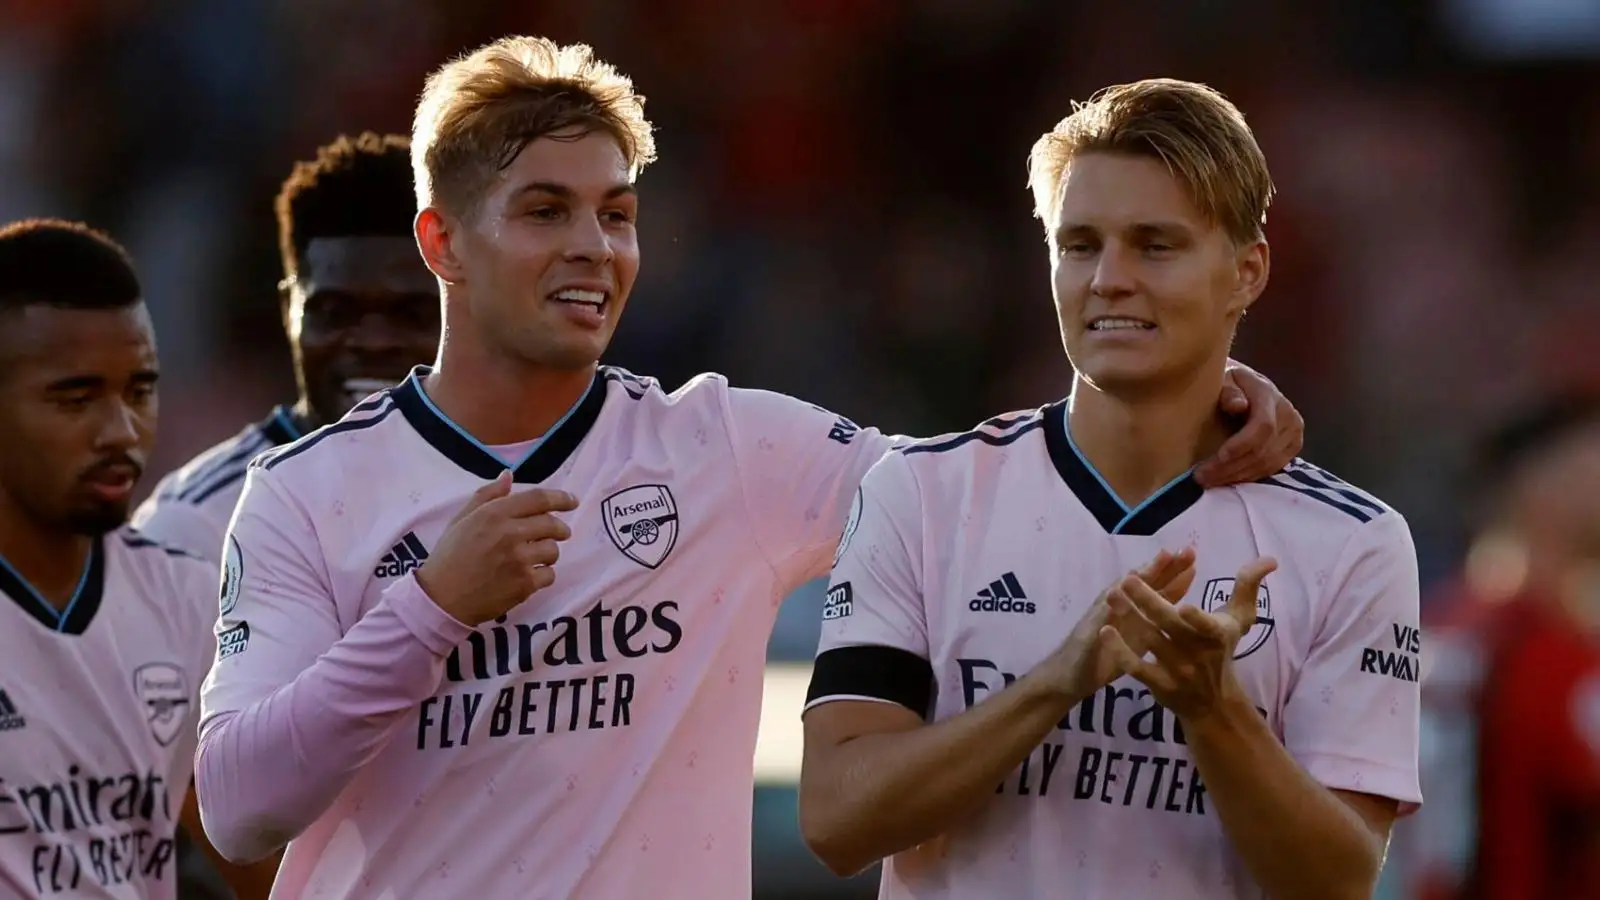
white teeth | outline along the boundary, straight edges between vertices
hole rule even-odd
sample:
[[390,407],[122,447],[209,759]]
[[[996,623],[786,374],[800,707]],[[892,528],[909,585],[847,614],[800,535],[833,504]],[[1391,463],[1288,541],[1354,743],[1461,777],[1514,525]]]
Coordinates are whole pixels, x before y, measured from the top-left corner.
[[578,289],[564,289],[553,295],[553,299],[561,301],[574,302],[597,306],[603,305],[607,296],[604,292]]
[[1090,325],[1090,330],[1151,329],[1155,328],[1153,324],[1134,319],[1124,318],[1101,318],[1093,321]]
[[345,380],[343,387],[347,403],[352,407],[362,402],[371,396],[381,391],[386,390],[394,386],[395,382],[383,379],[361,378],[354,378]]

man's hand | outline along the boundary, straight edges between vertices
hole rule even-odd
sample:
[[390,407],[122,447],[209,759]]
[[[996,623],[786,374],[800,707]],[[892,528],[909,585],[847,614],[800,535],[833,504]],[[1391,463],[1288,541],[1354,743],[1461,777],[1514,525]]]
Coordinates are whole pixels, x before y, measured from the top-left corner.
[[511,494],[512,478],[509,469],[492,482],[476,490],[448,526],[435,551],[416,574],[418,584],[438,606],[464,624],[474,627],[500,616],[554,582],[553,566],[559,556],[558,543],[571,537],[571,529],[552,514],[576,509],[577,499],[564,491],[536,488]]
[[[1208,613],[1192,605],[1176,605],[1141,581],[1127,580],[1108,600],[1114,619],[1100,630],[1101,646],[1118,667],[1144,684],[1159,704],[1188,722],[1203,717],[1240,690],[1233,673],[1233,655],[1241,636],[1255,624],[1257,596],[1262,579],[1277,567],[1271,558],[1258,558],[1239,570],[1228,605],[1218,612]],[[1154,662],[1143,659],[1146,651],[1154,656]]]
[[1112,599],[1134,585],[1172,605],[1182,600],[1195,578],[1195,553],[1190,547],[1175,554],[1163,550],[1141,570],[1129,574],[1104,591],[1080,620],[1060,647],[1040,665],[1064,692],[1073,696],[1088,696],[1121,675],[1122,669],[1114,655],[1108,652],[1099,636],[1104,628],[1113,627],[1126,634],[1131,644],[1143,654],[1158,634],[1139,617],[1118,611]]
[[1248,416],[1243,426],[1220,447],[1217,454],[1196,468],[1195,477],[1205,488],[1258,480],[1280,471],[1299,454],[1304,442],[1304,420],[1298,411],[1269,379],[1247,366],[1230,359],[1219,401],[1219,411],[1230,418]]

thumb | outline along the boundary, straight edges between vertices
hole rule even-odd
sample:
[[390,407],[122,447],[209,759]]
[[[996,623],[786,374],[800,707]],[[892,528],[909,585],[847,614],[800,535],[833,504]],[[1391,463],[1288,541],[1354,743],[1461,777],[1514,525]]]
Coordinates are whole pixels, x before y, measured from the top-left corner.
[[1229,600],[1227,611],[1240,625],[1241,631],[1248,630],[1255,622],[1257,610],[1257,599],[1262,580],[1277,568],[1276,561],[1269,557],[1260,557],[1248,563],[1239,570],[1237,574],[1233,593]]
[[491,501],[508,495],[512,485],[512,473],[510,469],[505,469],[493,480],[479,487],[460,508],[452,519],[451,523],[461,520]]

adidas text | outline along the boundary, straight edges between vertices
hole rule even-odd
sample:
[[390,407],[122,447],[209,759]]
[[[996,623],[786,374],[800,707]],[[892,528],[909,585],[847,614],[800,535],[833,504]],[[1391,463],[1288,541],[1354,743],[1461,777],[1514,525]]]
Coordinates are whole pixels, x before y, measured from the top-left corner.
[[1037,612],[1035,603],[1031,601],[1005,599],[997,600],[993,598],[981,599],[975,598],[969,602],[969,610],[977,612],[991,612],[1033,614]]

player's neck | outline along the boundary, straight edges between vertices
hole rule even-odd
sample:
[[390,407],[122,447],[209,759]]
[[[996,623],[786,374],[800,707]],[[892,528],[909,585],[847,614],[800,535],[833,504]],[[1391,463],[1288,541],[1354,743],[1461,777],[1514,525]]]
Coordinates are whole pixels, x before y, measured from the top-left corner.
[[0,557],[50,605],[60,612],[70,603],[82,579],[94,538],[64,530],[41,528],[38,523],[24,514],[7,498],[0,496]]
[[1221,379],[1196,379],[1180,391],[1157,393],[1135,398],[1114,396],[1076,378],[1068,409],[1067,426],[1074,444],[1117,496],[1128,506],[1137,505],[1214,453],[1228,436],[1217,416],[1217,401],[1221,386]]
[[488,445],[510,444],[541,438],[564,417],[583,396],[595,378],[596,365],[571,371],[534,367],[508,360],[469,358],[442,346],[436,367],[423,386],[429,398],[442,413],[477,440]]

